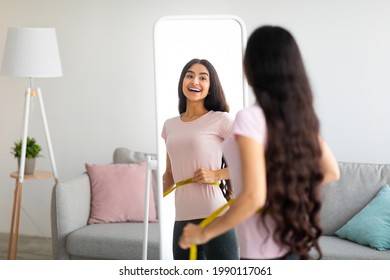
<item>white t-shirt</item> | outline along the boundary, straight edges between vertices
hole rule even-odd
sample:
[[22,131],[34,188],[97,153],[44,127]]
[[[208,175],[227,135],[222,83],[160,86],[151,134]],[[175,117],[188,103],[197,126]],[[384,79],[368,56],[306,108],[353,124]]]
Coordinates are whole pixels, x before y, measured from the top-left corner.
[[[208,113],[193,121],[187,122],[182,121],[179,116],[166,120],[163,128],[162,135],[166,143],[166,147],[171,163],[173,179],[176,183],[193,177],[194,172],[200,168],[215,170],[221,168],[222,150],[222,143],[230,132],[233,123],[228,113],[222,112],[209,111]],[[177,188],[175,192],[176,220],[178,221],[204,218],[226,203],[225,199],[220,188],[209,184],[205,184],[191,183]]]
[[[267,137],[267,129],[265,117],[263,111],[259,105],[255,104],[238,112],[231,132],[223,146],[223,150],[226,161],[229,167],[232,186],[236,195],[240,194],[243,186],[241,169],[241,161],[237,143],[234,136],[239,135],[247,137],[265,146]],[[272,236],[275,225],[274,221],[268,214],[265,218],[265,223],[267,224],[268,232],[259,214],[255,214],[237,227],[237,231],[240,250],[240,257],[250,259],[268,259],[281,257],[289,251],[282,247],[274,240]]]

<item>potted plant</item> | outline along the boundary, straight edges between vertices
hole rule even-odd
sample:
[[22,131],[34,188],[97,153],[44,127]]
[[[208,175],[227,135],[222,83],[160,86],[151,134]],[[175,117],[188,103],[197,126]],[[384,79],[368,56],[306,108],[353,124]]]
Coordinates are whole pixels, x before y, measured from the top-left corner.
[[[40,153],[42,149],[40,145],[38,144],[34,138],[27,137],[26,152],[25,170],[24,174],[33,174],[35,169],[35,164],[36,158],[41,156]],[[20,161],[22,150],[22,140],[19,140],[14,142],[14,146],[12,147],[11,152],[11,154],[15,155],[13,156],[18,159],[18,166],[20,169]]]

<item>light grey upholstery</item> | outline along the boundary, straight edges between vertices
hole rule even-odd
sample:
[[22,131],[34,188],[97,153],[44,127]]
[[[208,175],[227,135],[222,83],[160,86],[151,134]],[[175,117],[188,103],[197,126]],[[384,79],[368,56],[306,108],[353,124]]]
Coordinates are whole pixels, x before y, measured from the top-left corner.
[[[57,184],[53,190],[51,208],[51,221],[52,233],[53,259],[125,259],[134,260],[142,258],[142,249],[144,229],[144,223],[121,223],[99,224],[87,225],[90,212],[91,198],[91,191],[89,177],[85,172],[75,178],[65,182]],[[148,259],[159,259],[159,223],[149,223],[148,254]],[[133,152],[125,148],[117,148],[114,153],[114,163],[132,163],[141,161],[146,159],[146,154],[138,152]],[[156,172],[152,172],[152,182],[156,195]]]
[[353,259],[390,259],[390,250],[384,251],[379,251],[338,237],[334,233],[363,208],[376,194],[383,185],[390,183],[390,164],[373,164],[353,163],[339,162],[341,177],[339,181],[328,185],[322,188],[323,203],[321,211],[321,222],[323,231],[323,235],[320,239],[320,245],[322,249],[323,259],[342,259],[346,260]]
[[[88,174],[83,174],[67,182],[58,184],[53,190],[52,205],[52,234],[54,259],[141,259],[143,230],[143,223],[132,223],[87,225],[90,208],[90,186]],[[323,259],[339,259],[343,260],[360,259],[381,259],[390,260],[390,250],[380,251],[337,237],[334,233],[365,206],[376,194],[382,185],[390,183],[390,164],[371,164],[339,162],[341,173],[340,181],[327,185],[322,188],[323,203],[321,211],[321,222],[323,230],[323,234],[319,240],[323,255]],[[149,236],[148,259],[159,259],[159,230],[158,223],[149,223]],[[114,163],[135,162],[145,159],[145,154],[131,151],[125,148],[118,148],[114,153]],[[156,179],[156,173],[152,174],[154,184]],[[314,250],[311,255],[315,256]]]

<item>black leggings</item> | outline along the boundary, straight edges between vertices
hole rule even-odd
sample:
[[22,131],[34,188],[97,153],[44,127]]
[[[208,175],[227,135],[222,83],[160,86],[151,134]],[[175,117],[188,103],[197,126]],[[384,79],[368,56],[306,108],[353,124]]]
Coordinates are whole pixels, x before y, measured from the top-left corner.
[[[238,247],[235,230],[231,230],[226,233],[211,240],[207,243],[202,245],[198,245],[197,254],[197,260],[239,260],[239,256]],[[197,220],[183,221],[175,221],[174,227],[173,238],[173,256],[175,260],[189,260],[189,249],[184,250],[179,247],[178,242],[181,235],[184,227],[189,223],[199,224],[203,219],[195,219]]]

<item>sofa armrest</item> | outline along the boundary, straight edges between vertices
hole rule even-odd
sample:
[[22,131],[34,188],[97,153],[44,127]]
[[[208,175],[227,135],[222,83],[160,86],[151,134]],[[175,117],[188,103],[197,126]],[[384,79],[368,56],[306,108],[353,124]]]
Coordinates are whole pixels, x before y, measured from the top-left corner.
[[55,259],[69,259],[70,257],[66,250],[66,239],[67,235],[77,229],[87,225],[87,223],[90,213],[91,198],[90,181],[88,175],[84,173],[66,182],[59,183],[53,188],[51,206],[51,225],[52,235],[53,257]]

